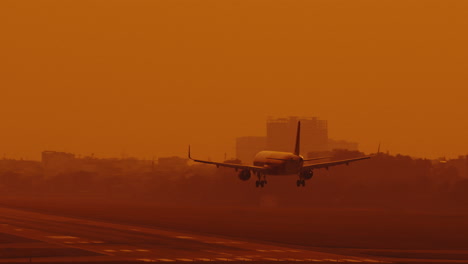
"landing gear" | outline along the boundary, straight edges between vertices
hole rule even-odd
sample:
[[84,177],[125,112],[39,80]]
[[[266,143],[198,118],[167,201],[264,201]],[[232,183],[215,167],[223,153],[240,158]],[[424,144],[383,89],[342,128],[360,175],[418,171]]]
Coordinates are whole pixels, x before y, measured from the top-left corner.
[[259,173],[257,174],[258,180],[256,181],[256,185],[257,189],[258,187],[262,187],[262,188],[267,184],[266,177],[266,176]]
[[297,187],[300,187],[302,184],[302,187],[305,187],[305,180],[303,179],[298,179],[296,183]]
[[257,180],[256,183],[256,187],[262,187],[262,189],[267,182],[264,180]]

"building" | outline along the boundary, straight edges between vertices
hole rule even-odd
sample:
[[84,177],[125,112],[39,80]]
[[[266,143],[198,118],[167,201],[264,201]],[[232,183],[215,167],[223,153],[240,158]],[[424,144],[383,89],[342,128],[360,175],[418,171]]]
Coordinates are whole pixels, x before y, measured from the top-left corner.
[[468,178],[468,155],[464,155],[466,156],[460,156],[456,159],[452,159],[445,161],[444,159],[444,164],[445,162],[447,166],[452,166],[456,168],[459,176],[464,178]]
[[236,138],[236,158],[242,162],[242,163],[247,164],[253,163],[253,160],[256,154],[260,151],[265,150],[266,146],[266,137],[262,136],[246,136],[244,137],[240,137]]
[[41,160],[44,170],[45,176],[48,177],[55,176],[62,173],[65,173],[76,170],[77,164],[74,154],[62,152],[52,151],[43,151],[41,156]]
[[267,120],[267,135],[266,146],[267,150],[292,152],[294,151],[297,127],[298,121],[301,121],[301,154],[305,154],[311,152],[319,152],[328,151],[328,125],[326,120],[320,120],[316,117],[296,117],[283,118],[271,118]]
[[162,157],[158,158],[158,168],[159,168],[163,170],[177,170],[185,168],[187,166],[188,160],[187,158],[177,157],[178,156],[173,156],[171,157]]
[[344,140],[337,140],[329,139],[328,144],[328,146],[330,151],[337,150],[341,150],[358,151],[358,146],[360,145],[356,142],[352,142]]

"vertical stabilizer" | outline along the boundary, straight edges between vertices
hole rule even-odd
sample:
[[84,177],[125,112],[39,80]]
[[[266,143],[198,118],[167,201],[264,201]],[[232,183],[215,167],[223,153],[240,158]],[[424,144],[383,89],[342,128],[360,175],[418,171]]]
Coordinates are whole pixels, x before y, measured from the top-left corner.
[[296,141],[294,153],[295,155],[299,155],[300,153],[300,128],[301,124],[299,120],[298,123],[297,130]]

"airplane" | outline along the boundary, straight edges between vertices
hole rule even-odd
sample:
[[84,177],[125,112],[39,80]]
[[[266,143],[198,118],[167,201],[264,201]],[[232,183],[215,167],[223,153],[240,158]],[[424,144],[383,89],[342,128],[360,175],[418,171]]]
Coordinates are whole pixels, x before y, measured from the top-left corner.
[[327,158],[325,157],[306,159],[300,155],[300,130],[301,124],[299,120],[297,128],[296,140],[294,153],[274,151],[261,151],[255,156],[253,165],[249,165],[208,161],[204,160],[192,159],[189,144],[188,157],[191,161],[214,165],[217,167],[226,167],[235,169],[236,171],[240,170],[238,177],[243,181],[248,181],[253,173],[257,176],[256,187],[263,187],[267,184],[266,177],[268,175],[291,175],[296,174],[299,178],[296,183],[297,187],[305,187],[305,181],[312,178],[314,169],[324,168],[328,169],[330,167],[344,164],[349,165],[349,163],[361,160],[370,159],[373,155],[369,155],[355,158],[317,163],[309,164],[304,165],[304,162]]

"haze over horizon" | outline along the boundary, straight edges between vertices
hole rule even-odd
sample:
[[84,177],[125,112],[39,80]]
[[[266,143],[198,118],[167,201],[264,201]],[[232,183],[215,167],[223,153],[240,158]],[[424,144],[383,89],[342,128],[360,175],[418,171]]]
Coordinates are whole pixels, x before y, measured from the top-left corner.
[[123,155],[146,158],[186,154],[188,144],[192,145],[193,154],[200,158],[222,159],[226,153],[233,158],[235,137],[265,135],[266,117],[315,116],[329,121],[329,138],[359,142],[361,151],[375,153],[378,143],[382,141],[382,150],[419,157],[436,158],[444,156],[451,158],[468,154],[467,90],[468,84],[468,1],[373,1],[369,0],[353,1],[338,0],[298,1],[263,0],[251,1],[151,1],[147,0],[133,1],[23,1],[5,0],[0,3],[0,112],[1,120],[0,155],[12,158],[39,159],[42,150],[54,150],[101,157],[119,157]]

